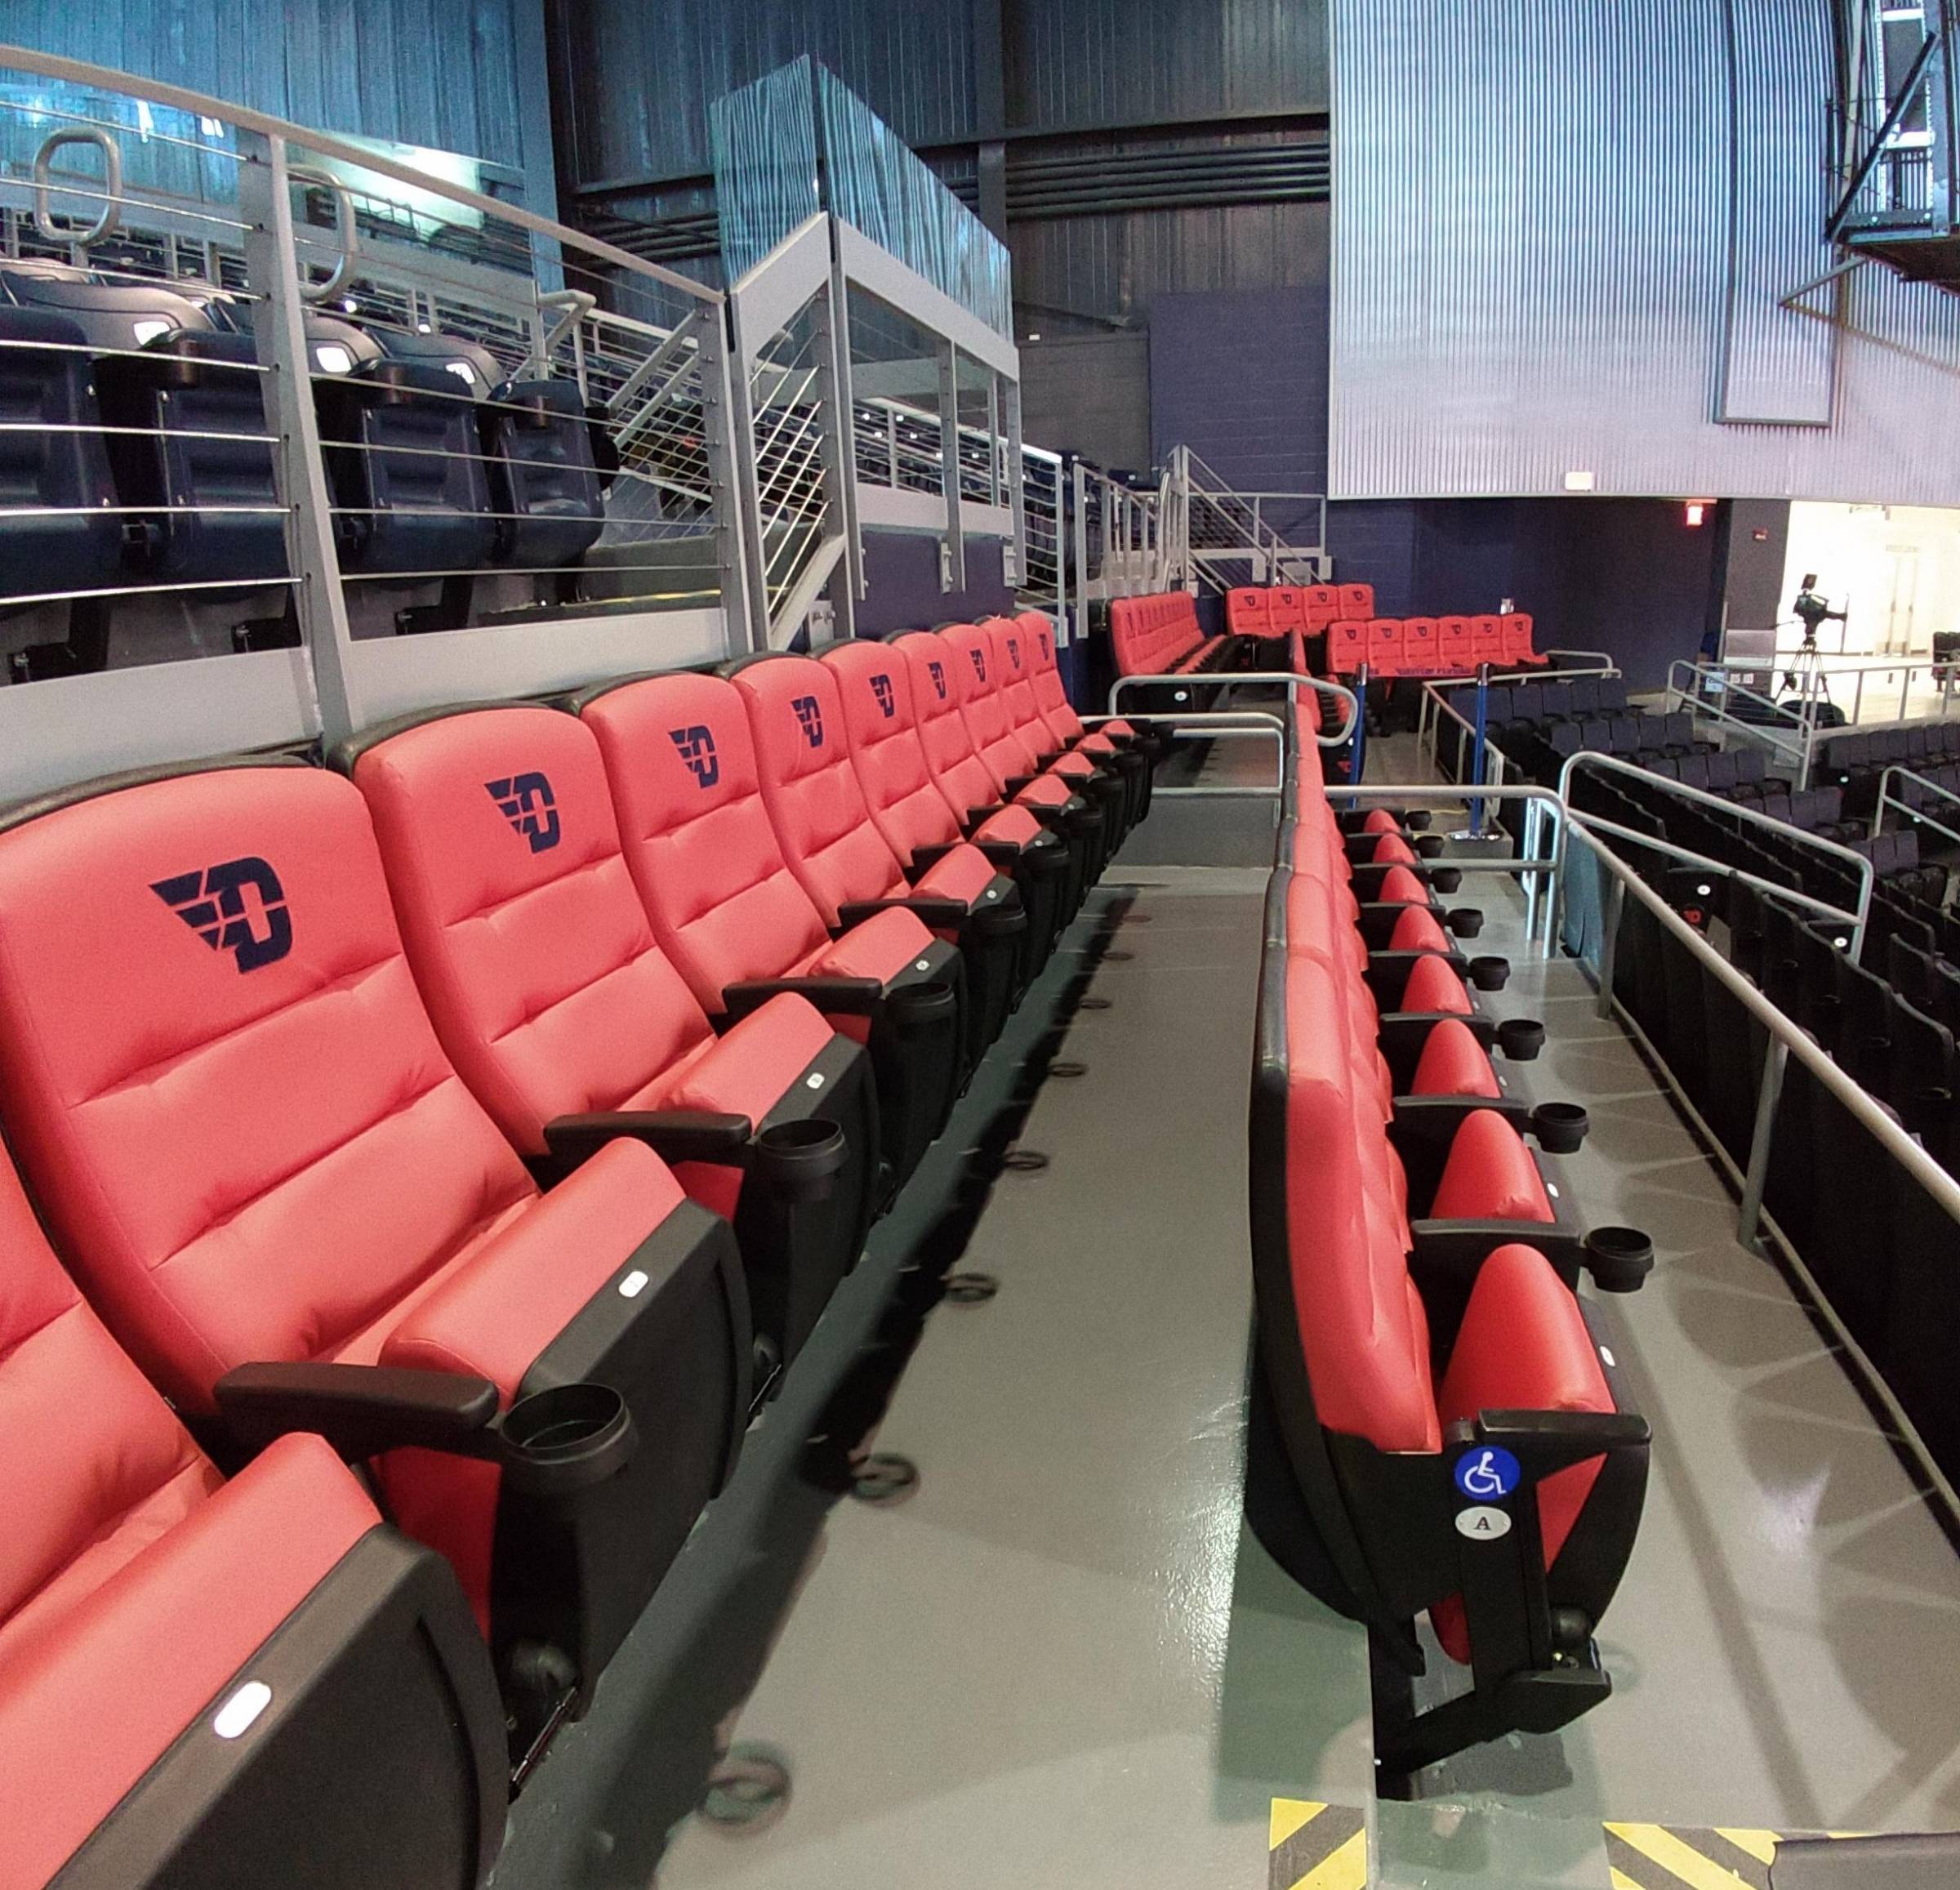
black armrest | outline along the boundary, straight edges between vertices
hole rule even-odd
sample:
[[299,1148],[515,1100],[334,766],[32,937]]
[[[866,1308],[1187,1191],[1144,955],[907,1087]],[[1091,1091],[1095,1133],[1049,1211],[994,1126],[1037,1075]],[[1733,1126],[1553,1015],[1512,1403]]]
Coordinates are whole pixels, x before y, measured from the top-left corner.
[[1592,1274],[1595,1286],[1603,1291],[1621,1293],[1637,1290],[1652,1269],[1654,1257],[1651,1240],[1636,1228],[1597,1227],[1584,1235],[1562,1222],[1515,1221],[1492,1219],[1411,1220],[1412,1273],[1467,1285],[1473,1282],[1484,1259],[1499,1246],[1515,1242],[1541,1251],[1569,1287],[1576,1287],[1581,1269]]
[[906,868],[908,873],[922,873],[928,871],[952,852],[956,845],[964,844],[980,845],[983,843],[970,840],[924,845],[915,849]]
[[1448,1443],[1499,1446],[1511,1451],[1534,1481],[1597,1455],[1645,1446],[1650,1442],[1650,1427],[1645,1417],[1636,1412],[1599,1412],[1530,1410],[1489,1410],[1449,1427]]
[[[968,809],[964,820],[964,830],[969,832],[993,816],[1005,810],[1007,804],[1001,801]],[[1040,809],[1030,809],[1031,812],[1039,815]]]
[[497,1451],[497,1387],[487,1379],[434,1371],[329,1363],[251,1363],[224,1374],[213,1389],[219,1411],[233,1435],[250,1450],[261,1450],[282,1435],[297,1432],[318,1433],[345,1460],[356,1462],[397,1447],[421,1447],[475,1456],[493,1456]]
[[1466,1117],[1477,1110],[1493,1110],[1504,1116],[1521,1134],[1530,1126],[1530,1106],[1521,1099],[1449,1094],[1396,1096],[1393,1100],[1391,1134],[1399,1145],[1414,1143],[1448,1147]]
[[568,1166],[577,1166],[611,1140],[626,1139],[645,1143],[669,1163],[700,1160],[737,1166],[743,1160],[755,1127],[748,1117],[737,1114],[679,1109],[675,1110],[580,1112],[556,1118],[545,1124],[544,1134],[549,1152]]
[[835,933],[845,932],[882,912],[896,909],[912,912],[929,928],[957,929],[964,926],[970,915],[968,907],[955,900],[916,895],[874,900],[849,902],[840,907]]
[[750,1014],[775,996],[786,992],[803,996],[822,1013],[869,1017],[877,1014],[884,1001],[884,987],[879,980],[867,977],[815,975],[808,977],[739,981],[724,987],[722,995],[728,1016],[733,1020]]
[[1011,776],[1006,778],[1004,784],[1004,791],[1010,799],[1031,784],[1039,776],[1038,773]]

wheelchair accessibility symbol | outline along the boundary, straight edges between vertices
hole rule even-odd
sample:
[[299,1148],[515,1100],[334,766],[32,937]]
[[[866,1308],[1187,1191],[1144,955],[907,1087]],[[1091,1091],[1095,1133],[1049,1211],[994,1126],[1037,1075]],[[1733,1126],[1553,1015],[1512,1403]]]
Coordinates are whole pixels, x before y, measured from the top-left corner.
[[1470,1451],[1457,1460],[1454,1478],[1461,1493],[1475,1502],[1487,1503],[1508,1496],[1517,1487],[1522,1473],[1517,1457],[1501,1447],[1486,1447]]

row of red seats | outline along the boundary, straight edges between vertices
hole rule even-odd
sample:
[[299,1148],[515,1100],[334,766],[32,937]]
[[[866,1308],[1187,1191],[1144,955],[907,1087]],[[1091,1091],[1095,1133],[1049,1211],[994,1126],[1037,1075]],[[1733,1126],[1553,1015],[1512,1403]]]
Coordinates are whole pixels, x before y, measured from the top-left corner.
[[[1086,731],[1062,696],[1047,621],[1030,617],[603,685],[566,701],[445,711],[379,728],[327,757],[254,756],[108,778],[0,814],[0,1121],[47,1234],[0,1163],[0,1403],[12,1426],[0,1484],[11,1526],[0,1545],[0,1886],[281,1883],[386,1890],[480,1883],[497,1852],[511,1767],[586,1705],[603,1668],[732,1466],[762,1384],[795,1356],[858,1250],[871,1215],[942,1125],[959,1083],[1147,797],[1152,738],[1124,723]],[[382,1514],[347,1464],[367,1465]]]
[[1330,675],[1352,675],[1365,662],[1373,678],[1471,675],[1486,662],[1504,671],[1540,667],[1550,661],[1533,649],[1534,622],[1527,613],[1513,613],[1501,616],[1348,619],[1334,622],[1328,630],[1327,665]]
[[1248,586],[1234,587],[1227,595],[1227,628],[1234,634],[1265,639],[1285,637],[1294,632],[1316,636],[1339,619],[1370,619],[1374,613],[1374,593],[1370,584],[1352,583],[1342,585]]
[[1187,591],[1179,591],[1119,599],[1111,604],[1111,637],[1114,664],[1118,675],[1189,675],[1221,667],[1230,653],[1231,639],[1205,635],[1197,617],[1195,599]]
[[[1521,1134],[1565,1153],[1584,1137],[1584,1112],[1568,1104],[1530,1108],[1507,1096],[1488,1053],[1535,1055],[1542,1026],[1489,1019],[1467,987],[1499,983],[1502,961],[1461,960],[1450,935],[1477,925],[1434,909],[1425,881],[1441,878],[1386,811],[1338,818],[1318,779],[1294,778],[1268,900],[1251,1117],[1251,1197],[1258,1346],[1247,1496],[1250,1518],[1276,1559],[1332,1605],[1368,1625],[1398,1687],[1377,1701],[1376,1758],[1405,1772],[1483,1739],[1562,1726],[1610,1691],[1591,1636],[1624,1571],[1642,1507],[1647,1429],[1624,1405],[1575,1288],[1582,1267],[1609,1290],[1637,1286],[1651,1262],[1651,1246],[1629,1229],[1579,1233],[1561,1222]],[[1444,1651],[1472,1669],[1472,1687],[1419,1715],[1405,1690],[1424,1665],[1414,1621],[1424,1611]]]

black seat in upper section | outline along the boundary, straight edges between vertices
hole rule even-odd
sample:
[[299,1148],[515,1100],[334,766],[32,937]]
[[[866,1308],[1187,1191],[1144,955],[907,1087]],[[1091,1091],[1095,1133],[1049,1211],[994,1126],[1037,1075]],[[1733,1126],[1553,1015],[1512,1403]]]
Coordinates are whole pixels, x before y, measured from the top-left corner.
[[336,542],[347,568],[363,572],[439,574],[478,570],[490,563],[497,528],[476,416],[474,382],[434,360],[391,359],[377,340],[347,323],[316,317],[308,324],[314,389],[334,505]]
[[97,364],[104,417],[113,427],[137,430],[109,435],[108,444],[118,483],[145,540],[149,576],[174,582],[264,582],[282,578],[287,570],[284,530],[255,343],[248,334],[180,328],[155,337],[131,355],[105,358]]
[[481,417],[496,510],[514,516],[499,519],[498,560],[524,569],[574,564],[597,539],[604,526],[604,497],[594,452],[591,430],[576,381],[563,379],[508,381],[496,388]]
[[87,271],[60,265],[0,264],[0,288],[16,306],[68,317],[81,325],[89,346],[99,354],[138,350],[174,330],[207,331],[215,327],[211,306],[216,292],[200,283],[179,287],[166,281],[103,280]]
[[122,566],[123,536],[92,377],[88,340],[82,328],[69,316],[0,305],[0,608],[11,598],[113,586]]

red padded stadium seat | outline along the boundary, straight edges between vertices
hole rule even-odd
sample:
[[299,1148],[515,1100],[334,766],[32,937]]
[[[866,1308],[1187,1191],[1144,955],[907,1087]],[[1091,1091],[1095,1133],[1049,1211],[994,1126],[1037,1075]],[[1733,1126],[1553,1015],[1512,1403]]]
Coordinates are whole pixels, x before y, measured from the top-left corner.
[[1373,586],[1368,584],[1351,583],[1338,586],[1338,607],[1341,615],[1365,620],[1372,618],[1375,613],[1375,601]]
[[1185,591],[1114,600],[1111,605],[1111,634],[1113,658],[1119,675],[1181,675],[1194,672],[1223,652],[1225,639],[1205,637],[1198,622],[1194,600]]
[[1342,608],[1339,587],[1332,585],[1316,585],[1307,588],[1303,597],[1304,627],[1312,634],[1322,631],[1345,613]]
[[[10,1170],[0,1162],[0,1398],[10,1432],[0,1474],[9,1527],[0,1540],[0,1732],[9,1760],[0,1776],[0,1883],[41,1887],[88,1848],[91,1883],[153,1883],[180,1841],[188,1854],[221,1860],[233,1882],[275,1882],[300,1853],[318,1880],[407,1890],[431,1882],[474,1886],[495,1858],[503,1824],[504,1733],[492,1673],[452,1574],[386,1527],[354,1477],[317,1437],[281,1438],[227,1484],[76,1293],[50,1251]],[[360,1714],[337,1723],[312,1697],[338,1688]],[[332,1765],[345,1789],[320,1792],[316,1763]]]
[[[577,1674],[579,1705],[732,1463],[747,1414],[749,1313],[733,1234],[685,1196],[657,1155],[634,1143],[616,1142],[546,1197],[441,1051],[403,953],[366,805],[348,781],[305,765],[252,762],[96,783],[0,825],[0,1117],[65,1254],[118,1338],[183,1411],[222,1410],[234,1367],[342,1363],[486,1380],[491,1412],[553,1386],[590,1380],[617,1393],[640,1434],[662,1439],[590,1495],[594,1535],[581,1568],[528,1492],[474,1455],[366,1444],[395,1521],[454,1565],[505,1673],[520,1642],[550,1641]],[[555,1703],[527,1695],[519,1717],[533,1729]],[[499,1578],[509,1555],[524,1557],[525,1580],[506,1590]]]
[[1547,664],[1549,659],[1536,653],[1533,644],[1534,622],[1529,613],[1513,613],[1499,618],[1502,660],[1510,667],[1535,667]]
[[1474,665],[1490,664],[1501,665],[1505,658],[1501,620],[1494,615],[1480,615],[1471,617],[1471,657]]
[[1419,677],[1429,677],[1441,673],[1441,657],[1437,619],[1423,617],[1413,617],[1404,620],[1402,674]]
[[1496,1099],[1503,1094],[1489,1059],[1468,1028],[1455,1019],[1445,1019],[1429,1032],[1417,1065],[1410,1093],[1420,1095],[1473,1095]]
[[1402,672],[1404,646],[1404,627],[1401,619],[1374,618],[1367,626],[1367,659],[1372,674],[1393,678]]
[[627,863],[660,946],[710,1016],[753,1008],[783,985],[802,989],[839,1030],[867,1043],[872,1054],[886,1157],[902,1181],[942,1126],[959,1087],[961,1036],[955,991],[962,977],[958,952],[903,907],[885,909],[831,938],[822,914],[791,867],[764,804],[748,715],[740,691],[724,677],[674,673],[599,688],[577,698],[577,711],[599,740]]
[[1477,662],[1472,653],[1472,620],[1463,616],[1446,616],[1437,618],[1438,667],[1436,673],[1444,675],[1465,675],[1473,673]]
[[[844,735],[871,820],[907,872],[922,871],[962,840],[961,824],[933,778],[920,735],[911,666],[893,646],[861,638],[834,643],[822,651],[822,659],[838,675]],[[1069,865],[1067,845],[1046,831],[1027,808],[1006,807],[976,826],[972,840],[996,865],[1013,875],[1028,916],[1027,972],[1031,977],[1046,961],[1061,917],[1062,884]]]
[[763,800],[791,869],[833,931],[889,910],[911,912],[960,951],[967,976],[966,1054],[974,1062],[994,1039],[1018,992],[1017,976],[1027,920],[1013,883],[976,845],[956,841],[920,874],[915,887],[871,818],[852,760],[838,673],[811,657],[777,653],[741,661],[725,671],[746,706]]
[[[1368,811],[1363,819],[1362,831],[1381,834],[1397,833],[1401,826],[1392,810],[1385,808],[1376,808]],[[1396,897],[1401,895],[1383,895]]]
[[1275,635],[1307,631],[1309,628],[1305,599],[1300,590],[1292,586],[1274,586],[1268,593],[1268,614],[1272,632]]
[[[1054,736],[1065,747],[1079,745],[1087,730],[1069,701],[1060,675],[1053,624],[1043,613],[1025,609],[1017,613],[1016,621],[1029,628],[1034,640],[1032,675],[1036,702]],[[1121,745],[1135,741],[1142,732],[1123,718],[1098,718],[1095,730]]]
[[1343,618],[1332,622],[1327,631],[1327,662],[1330,673],[1336,676],[1354,674],[1368,657],[1370,626],[1366,620]]
[[[597,1143],[591,1113],[632,1112],[637,1121],[611,1125],[666,1154],[691,1197],[737,1225],[757,1326],[786,1362],[794,1357],[855,1254],[875,1198],[876,1130],[863,1054],[800,995],[780,994],[720,1036],[656,939],[622,854],[605,768],[594,733],[574,716],[541,707],[510,705],[413,720],[343,746],[336,758],[368,799],[412,966],[450,1059],[519,1152],[545,1173],[577,1165]],[[801,1229],[751,1160],[755,1134],[816,1117],[838,1122],[846,1139],[831,1213]],[[674,1111],[737,1118],[724,1161],[706,1158],[701,1129]]]
[[1226,598],[1227,628],[1231,634],[1263,639],[1276,634],[1269,612],[1268,592],[1264,586],[1244,586],[1230,589]]

